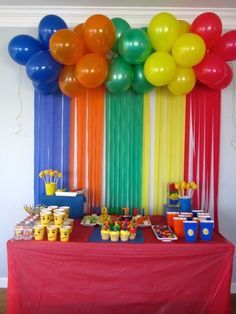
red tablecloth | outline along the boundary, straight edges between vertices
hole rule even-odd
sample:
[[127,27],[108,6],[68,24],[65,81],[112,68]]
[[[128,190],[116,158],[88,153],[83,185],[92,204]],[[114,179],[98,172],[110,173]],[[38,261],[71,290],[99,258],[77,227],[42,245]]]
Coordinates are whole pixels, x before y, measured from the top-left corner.
[[[116,243],[87,243],[88,238],[91,231],[90,227],[79,226],[77,221],[71,238],[71,242],[67,243],[42,241],[8,241],[7,245],[8,253],[8,313],[13,314],[65,314],[101,313],[118,314],[140,313],[185,314],[201,314],[230,313],[230,289],[233,253],[234,246],[220,235],[215,233],[213,241],[190,244],[182,240],[165,243],[158,241],[150,228],[143,229],[144,243],[140,244]],[[152,217],[152,223],[160,222],[162,218]]]

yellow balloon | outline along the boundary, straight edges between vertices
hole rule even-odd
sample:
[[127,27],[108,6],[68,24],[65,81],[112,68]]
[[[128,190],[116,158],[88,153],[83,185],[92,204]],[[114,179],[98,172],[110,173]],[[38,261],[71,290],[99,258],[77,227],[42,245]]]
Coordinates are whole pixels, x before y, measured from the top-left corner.
[[175,40],[177,39],[179,30],[179,24],[177,19],[173,15],[164,12],[156,15],[153,17],[148,26],[148,35],[152,45],[155,50],[160,51],[166,52],[170,51]]
[[167,86],[170,91],[175,95],[183,95],[187,94],[192,91],[196,83],[196,78],[194,70],[191,68],[182,68],[177,66],[176,73],[174,78]]
[[180,36],[188,32],[189,32],[190,26],[190,25],[187,21],[183,20],[178,20],[179,26],[179,31],[178,36]]
[[163,86],[167,84],[174,78],[176,70],[176,64],[173,58],[169,53],[165,52],[155,52],[147,58],[147,59],[144,66],[144,74],[146,78],[152,85],[157,86]]
[[172,48],[172,54],[177,64],[183,67],[191,67],[200,63],[202,59],[203,59],[206,52],[206,48],[204,40],[198,35],[196,34],[190,33],[186,33],[178,38],[175,42]]

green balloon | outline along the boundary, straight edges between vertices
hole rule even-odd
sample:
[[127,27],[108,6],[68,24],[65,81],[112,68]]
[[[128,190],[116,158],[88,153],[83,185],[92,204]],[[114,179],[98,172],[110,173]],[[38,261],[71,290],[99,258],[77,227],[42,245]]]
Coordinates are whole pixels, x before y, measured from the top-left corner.
[[118,43],[120,38],[125,31],[130,28],[130,24],[123,19],[118,17],[116,17],[112,19],[111,20],[115,28],[115,42],[112,49],[113,51],[118,52]]
[[144,75],[144,65],[142,64],[134,66],[133,67],[133,80],[132,87],[135,92],[143,94],[149,92],[155,88],[155,86],[154,86],[147,81]]
[[133,77],[133,73],[132,66],[122,59],[122,58],[118,57],[114,59],[110,62],[109,69],[109,73],[105,85],[108,90],[113,93],[125,91],[131,86]]
[[125,31],[119,41],[119,52],[122,58],[126,61],[131,64],[139,64],[144,63],[148,56],[150,55],[151,51],[151,45],[150,41],[146,32],[140,29],[139,29],[132,28]]

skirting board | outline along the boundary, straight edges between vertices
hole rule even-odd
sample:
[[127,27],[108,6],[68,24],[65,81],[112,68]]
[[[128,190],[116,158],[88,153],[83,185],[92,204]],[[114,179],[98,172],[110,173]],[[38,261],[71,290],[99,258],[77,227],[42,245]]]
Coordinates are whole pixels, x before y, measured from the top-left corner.
[[[0,288],[7,288],[8,278],[6,277],[0,277]],[[236,282],[232,282],[231,285],[231,293],[236,294]]]

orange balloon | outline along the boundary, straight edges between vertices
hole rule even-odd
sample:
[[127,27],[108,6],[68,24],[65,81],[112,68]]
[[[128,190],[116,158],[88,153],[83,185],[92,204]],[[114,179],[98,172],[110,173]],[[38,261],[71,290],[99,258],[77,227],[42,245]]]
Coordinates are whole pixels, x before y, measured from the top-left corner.
[[84,23],[82,23],[78,24],[78,25],[74,27],[73,31],[76,32],[81,38],[83,35],[83,31]]
[[94,15],[88,18],[85,23],[83,27],[83,38],[86,45],[89,49],[91,51],[100,54],[104,55],[108,53],[112,48],[115,41],[115,28],[111,20],[107,17],[103,15]]
[[[79,35],[79,37],[83,39],[83,31],[84,23],[80,23],[82,24],[78,24],[73,30],[75,32]],[[83,55],[90,53],[90,51],[85,44],[84,42],[84,51]]]
[[75,66],[67,65],[69,66],[64,66],[64,67],[61,72],[59,78],[59,86],[62,93],[70,97],[75,97],[79,96],[81,89],[83,89],[83,88],[76,78],[75,75]]
[[61,29],[56,32],[51,36],[49,44],[49,49],[54,59],[61,63],[65,65],[71,65],[75,64],[80,57],[84,54],[84,44],[82,38],[75,32],[71,30],[67,29]]
[[107,77],[108,73],[108,65],[106,59],[102,56],[98,54],[92,53],[91,53],[84,56],[77,62],[75,70],[75,75],[76,79],[80,82],[81,85],[87,88],[95,88],[99,86],[104,83]]

